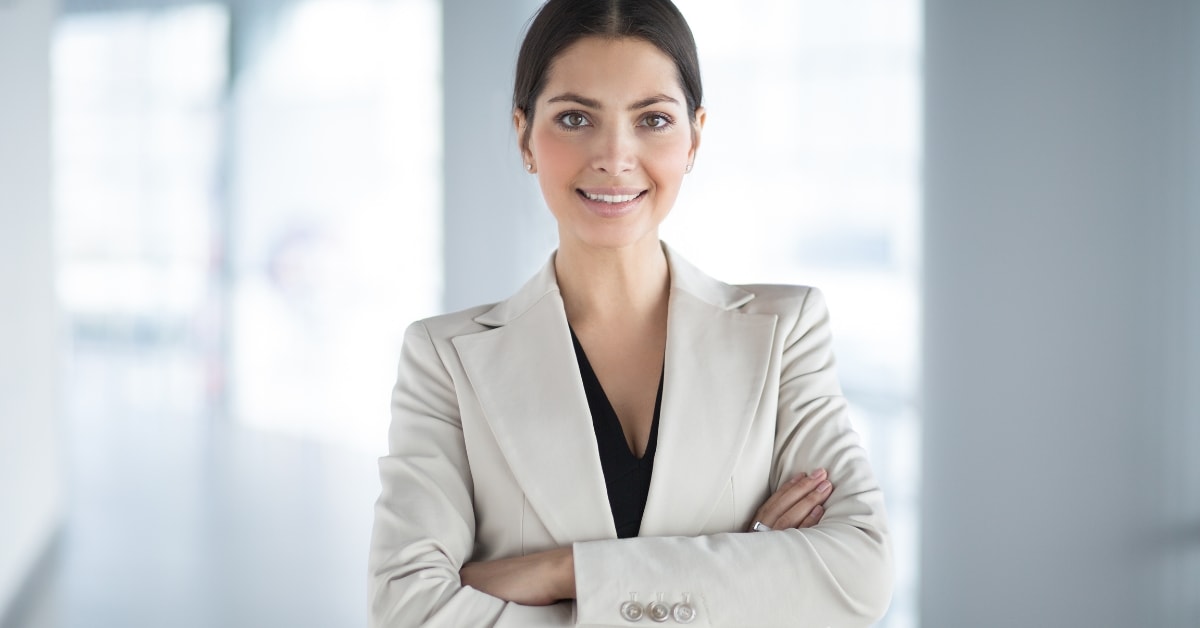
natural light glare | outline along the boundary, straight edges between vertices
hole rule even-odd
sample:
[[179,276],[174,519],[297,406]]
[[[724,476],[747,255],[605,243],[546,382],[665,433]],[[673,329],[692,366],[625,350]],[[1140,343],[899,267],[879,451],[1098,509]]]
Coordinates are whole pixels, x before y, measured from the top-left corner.
[[53,46],[53,105],[54,189],[58,295],[69,329],[76,369],[90,363],[84,356],[104,355],[133,365],[125,379],[109,368],[90,374],[89,380],[107,384],[73,392],[84,403],[96,407],[114,403],[127,413],[158,412],[165,422],[179,416],[203,416],[219,404],[217,382],[223,360],[219,344],[219,289],[214,271],[214,243],[220,211],[216,185],[219,170],[223,91],[227,78],[228,11],[221,5],[199,4],[167,11],[101,12],[60,21]]
[[235,218],[232,410],[237,420],[249,425],[381,452],[387,421],[387,393],[393,383],[398,343],[407,321],[434,313],[440,301],[440,14],[437,2],[409,0],[388,3],[338,0],[301,3],[285,13],[236,88],[234,110],[238,130],[233,201]]

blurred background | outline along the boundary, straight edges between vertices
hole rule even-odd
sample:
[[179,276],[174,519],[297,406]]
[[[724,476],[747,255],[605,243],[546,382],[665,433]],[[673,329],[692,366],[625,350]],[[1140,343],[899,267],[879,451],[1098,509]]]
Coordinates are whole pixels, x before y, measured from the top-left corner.
[[[412,319],[506,297],[542,264],[556,245],[554,226],[533,179],[523,172],[510,125],[511,76],[520,36],[537,0],[0,0],[0,628],[167,626],[352,626],[366,623],[366,555],[400,335]],[[987,626],[1200,626],[1200,193],[1200,3],[1184,0],[1060,0],[989,2],[942,0],[677,0],[697,36],[709,115],[702,149],[662,237],[697,265],[724,281],[816,284],[828,295],[843,386],[886,494],[895,543],[898,586],[884,628]]]

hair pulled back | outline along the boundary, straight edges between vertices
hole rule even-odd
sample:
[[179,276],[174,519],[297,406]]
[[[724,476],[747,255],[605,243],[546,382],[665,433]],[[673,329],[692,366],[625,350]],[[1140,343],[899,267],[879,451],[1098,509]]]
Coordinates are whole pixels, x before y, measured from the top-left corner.
[[[695,123],[695,113],[702,101],[702,89],[697,51],[693,35],[684,17],[670,0],[548,0],[539,10],[530,23],[518,55],[514,84],[513,107],[523,111],[528,121],[532,122],[536,101],[545,87],[548,70],[558,55],[581,38],[595,36],[617,39],[627,37],[640,39],[652,44],[673,60],[677,68],[679,81],[685,96],[689,118]],[[532,124],[526,127],[526,140]]]

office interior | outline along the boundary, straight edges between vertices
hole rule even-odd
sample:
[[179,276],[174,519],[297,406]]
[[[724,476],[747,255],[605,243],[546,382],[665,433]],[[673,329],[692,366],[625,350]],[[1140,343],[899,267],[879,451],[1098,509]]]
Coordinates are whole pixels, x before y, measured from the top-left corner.
[[[366,624],[366,554],[400,337],[410,320],[507,297],[548,258],[557,241],[553,221],[516,151],[509,110],[515,48],[537,0],[6,0],[0,8],[0,628],[345,626]],[[676,0],[697,35],[709,115],[701,150],[662,238],[704,271],[729,282],[783,282],[818,286],[829,297],[841,383],[886,495],[896,554],[896,589],[882,628],[1200,626],[1200,124],[1200,4],[1191,0],[746,0]]]

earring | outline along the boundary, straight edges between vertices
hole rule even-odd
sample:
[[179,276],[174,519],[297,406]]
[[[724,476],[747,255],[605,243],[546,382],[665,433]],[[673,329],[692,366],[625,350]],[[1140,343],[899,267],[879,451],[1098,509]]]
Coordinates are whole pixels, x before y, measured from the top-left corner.
[[525,163],[525,168],[528,172],[532,172],[533,166],[531,163]]
[[692,169],[693,165],[690,163],[686,165],[685,170],[686,173],[690,173]]

